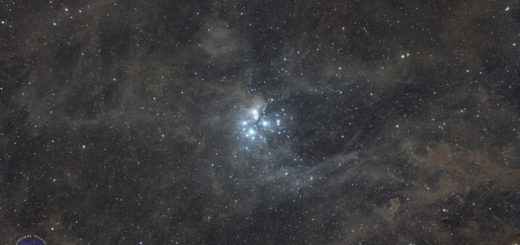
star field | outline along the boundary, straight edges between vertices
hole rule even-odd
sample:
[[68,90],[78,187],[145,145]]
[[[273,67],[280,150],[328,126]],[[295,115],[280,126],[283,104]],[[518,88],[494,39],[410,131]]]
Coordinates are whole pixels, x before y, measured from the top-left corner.
[[520,240],[520,49],[520,2],[516,0],[356,1],[227,1],[108,1],[51,1],[3,1],[0,7],[0,244],[15,244],[22,236],[34,234],[53,244],[518,244]]

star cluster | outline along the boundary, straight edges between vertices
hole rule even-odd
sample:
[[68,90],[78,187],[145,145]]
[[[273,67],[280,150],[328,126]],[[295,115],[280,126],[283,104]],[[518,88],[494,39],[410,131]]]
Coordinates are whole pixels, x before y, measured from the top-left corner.
[[236,133],[241,140],[244,141],[244,149],[248,150],[252,145],[256,145],[262,148],[268,143],[270,138],[274,136],[281,136],[287,133],[287,132],[283,124],[287,115],[284,108],[280,112],[272,113],[267,113],[266,108],[267,107],[255,106],[245,111],[240,117],[239,117]]

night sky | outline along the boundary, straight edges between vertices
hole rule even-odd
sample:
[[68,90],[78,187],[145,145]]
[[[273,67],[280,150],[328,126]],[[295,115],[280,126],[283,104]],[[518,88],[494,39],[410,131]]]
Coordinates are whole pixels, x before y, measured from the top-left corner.
[[7,0],[0,3],[0,244],[14,244],[23,235],[36,234],[51,244],[509,244],[520,244],[520,0],[315,0],[232,0],[214,1],[188,0],[151,0],[33,1]]

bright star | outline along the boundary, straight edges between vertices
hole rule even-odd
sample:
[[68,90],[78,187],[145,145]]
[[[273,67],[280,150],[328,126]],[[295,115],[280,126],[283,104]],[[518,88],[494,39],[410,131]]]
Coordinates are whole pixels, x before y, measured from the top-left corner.
[[248,132],[248,134],[252,135],[256,134],[256,131],[252,128],[250,128]]
[[259,119],[259,113],[257,109],[253,109],[251,112],[253,116],[254,119],[257,120]]

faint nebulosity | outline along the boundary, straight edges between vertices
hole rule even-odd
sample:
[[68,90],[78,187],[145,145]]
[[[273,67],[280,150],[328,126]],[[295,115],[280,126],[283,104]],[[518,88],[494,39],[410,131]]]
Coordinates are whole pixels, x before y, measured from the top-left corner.
[[36,234],[51,244],[518,244],[520,240],[520,0],[407,0],[227,1],[133,1],[94,0],[90,1],[12,1],[0,1],[0,244],[14,244],[23,235]]

